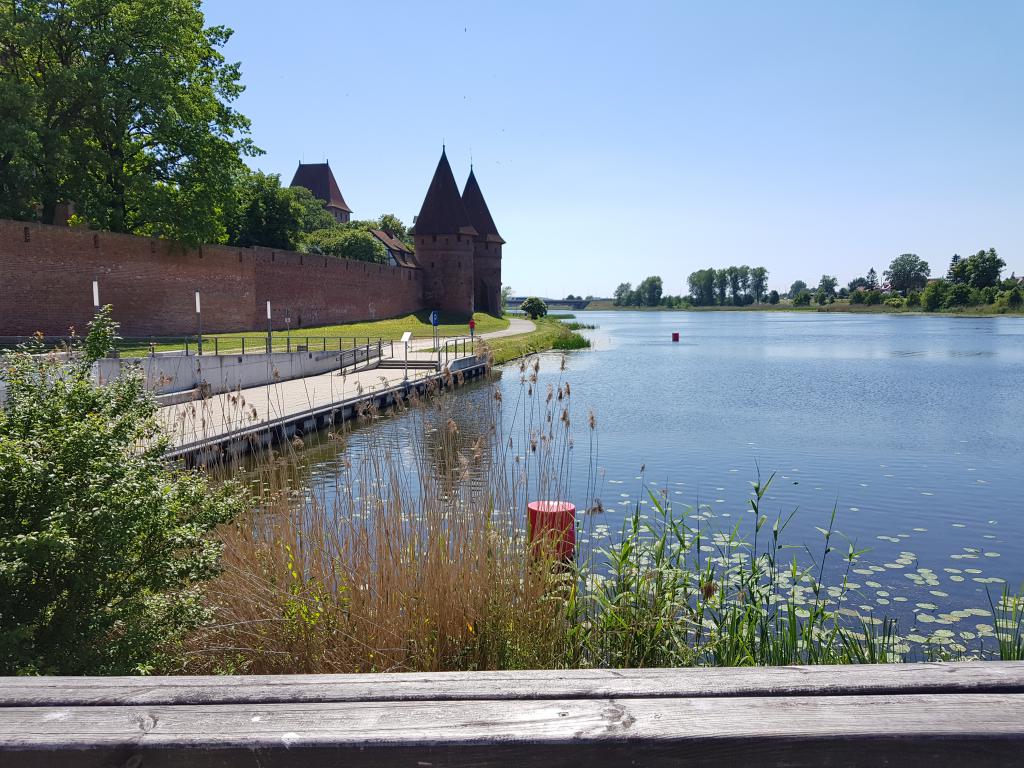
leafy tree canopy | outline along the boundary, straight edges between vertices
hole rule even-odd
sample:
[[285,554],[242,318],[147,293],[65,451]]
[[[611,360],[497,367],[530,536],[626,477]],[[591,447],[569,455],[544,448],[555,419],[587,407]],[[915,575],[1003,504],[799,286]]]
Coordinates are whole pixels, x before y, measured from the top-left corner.
[[40,210],[43,223],[53,223],[57,204],[70,200],[92,227],[172,238],[194,244],[226,240],[222,211],[229,204],[242,156],[259,153],[247,137],[250,122],[230,106],[242,92],[239,65],[227,63],[220,51],[232,33],[225,27],[208,27],[195,0],[21,0],[0,5],[0,26],[4,47],[0,62],[0,116],[17,115],[17,123],[2,120],[0,151],[0,216],[27,217]]
[[354,260],[384,264],[388,262],[387,252],[383,244],[365,228],[357,225],[341,225],[312,232],[306,238],[306,244],[310,251]]
[[928,281],[930,270],[928,263],[921,259],[915,254],[906,253],[899,256],[893,260],[884,274],[892,290],[904,293],[913,290],[920,290],[924,288]]

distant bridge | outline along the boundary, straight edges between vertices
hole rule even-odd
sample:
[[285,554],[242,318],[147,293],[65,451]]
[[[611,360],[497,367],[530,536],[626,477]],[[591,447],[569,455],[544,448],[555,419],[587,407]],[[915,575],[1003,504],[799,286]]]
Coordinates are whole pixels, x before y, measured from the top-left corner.
[[[584,310],[590,302],[597,299],[557,299],[540,297],[545,303],[549,307],[569,308],[579,310]],[[509,297],[509,306],[516,309],[528,296]]]

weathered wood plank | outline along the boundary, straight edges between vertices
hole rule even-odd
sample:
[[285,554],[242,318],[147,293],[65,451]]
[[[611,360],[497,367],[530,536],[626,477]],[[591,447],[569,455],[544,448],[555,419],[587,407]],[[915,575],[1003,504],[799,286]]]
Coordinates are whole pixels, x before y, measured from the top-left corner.
[[0,678],[0,707],[140,704],[267,703],[496,699],[560,699],[611,698],[911,694],[953,692],[1024,693],[1024,662],[982,662],[844,666],[770,667],[711,669],[583,670],[350,675],[323,675],[71,678],[67,677]]
[[6,768],[61,766],[267,766],[500,765],[626,765],[863,765],[1007,765],[1017,763],[1024,751],[1024,694],[951,694],[896,696],[813,696],[595,700],[403,702],[129,707],[13,707],[0,710],[0,762]]

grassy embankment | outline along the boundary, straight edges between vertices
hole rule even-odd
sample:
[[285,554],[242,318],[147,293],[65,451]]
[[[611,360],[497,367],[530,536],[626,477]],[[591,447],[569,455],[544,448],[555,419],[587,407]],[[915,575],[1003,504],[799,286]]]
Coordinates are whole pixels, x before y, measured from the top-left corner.
[[[293,329],[289,332],[275,330],[272,335],[274,351],[287,350],[290,335],[292,349],[299,344],[304,344],[307,337],[320,341],[324,337],[346,340],[357,339],[400,339],[404,332],[409,331],[417,338],[431,337],[433,333],[428,310],[413,314],[380,320]],[[241,350],[243,336],[247,346],[255,344],[260,345],[266,334],[266,329],[255,329],[249,332],[204,334],[204,352],[213,352],[215,343],[220,352]],[[469,317],[442,313],[438,331],[441,336],[463,336],[469,334]],[[496,317],[483,313],[475,313],[472,318],[476,321],[476,334],[505,330],[509,325],[508,317]],[[160,339],[153,347],[156,351],[169,351],[183,348],[186,337]],[[147,354],[150,350],[149,344],[140,344],[135,340],[122,346],[122,354]],[[190,346],[195,346],[196,336],[188,337]]]
[[493,339],[486,342],[494,357],[494,364],[500,364],[535,353],[554,349],[563,350],[582,349],[590,346],[589,341],[557,319],[542,318],[535,321],[536,329],[530,333]]

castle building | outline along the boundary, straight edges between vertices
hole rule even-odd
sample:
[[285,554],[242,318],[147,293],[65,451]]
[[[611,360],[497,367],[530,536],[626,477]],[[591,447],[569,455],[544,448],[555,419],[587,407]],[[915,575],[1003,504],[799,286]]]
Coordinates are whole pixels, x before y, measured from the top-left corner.
[[458,314],[469,314],[476,311],[500,314],[501,262],[501,248],[505,241],[499,235],[472,169],[464,191],[460,194],[444,149],[414,225],[415,257],[423,273],[423,294],[425,307]]
[[475,311],[484,312],[495,315],[500,315],[503,309],[501,305],[501,264],[503,239],[498,232],[471,165],[470,173],[462,194],[462,199],[472,225],[478,234],[474,237],[474,256],[473,261],[474,283],[474,299]]
[[291,182],[290,187],[304,187],[310,190],[315,197],[324,202],[325,207],[338,223],[348,223],[351,218],[352,211],[345,201],[328,162],[307,164],[300,163]]

